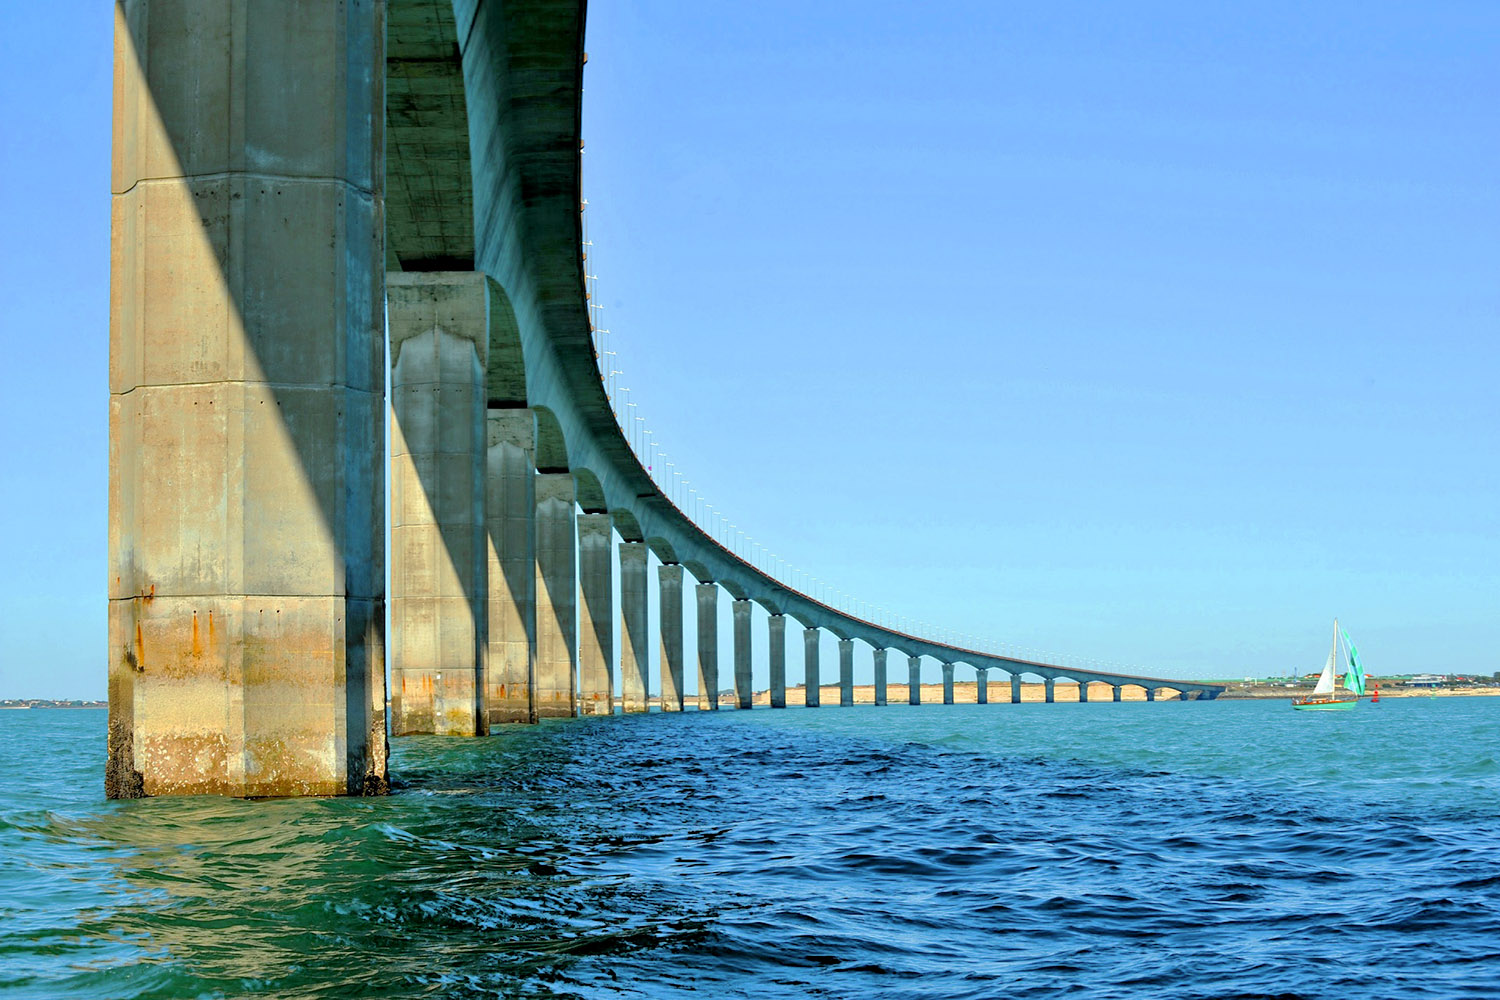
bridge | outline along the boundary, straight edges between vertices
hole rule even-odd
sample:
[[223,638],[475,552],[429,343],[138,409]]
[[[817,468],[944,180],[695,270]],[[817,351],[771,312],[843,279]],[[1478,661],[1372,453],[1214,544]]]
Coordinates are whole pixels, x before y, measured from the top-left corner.
[[[732,601],[733,704],[751,707],[752,606],[766,610],[771,705],[786,705],[786,623],[802,628],[807,703],[818,704],[821,633],[838,637],[840,704],[853,703],[854,643],[873,648],[877,703],[884,703],[889,653],[905,656],[915,702],[922,657],[942,663],[946,702],[958,664],[975,671],[983,699],[990,669],[1007,673],[1017,702],[1022,674],[1077,682],[1080,701],[1093,683],[1213,699],[1217,684],[1099,672],[961,647],[859,616],[792,587],[698,526],[653,479],[632,449],[601,378],[587,300],[580,188],[583,0],[233,0],[217,5],[118,0],[116,18],[111,280],[108,794],[379,794],[387,789],[388,734],[480,735],[501,724],[580,714],[646,711],[652,646],[658,648],[660,708],[682,710],[687,673],[697,671],[699,709],[719,707],[718,602]],[[698,610],[697,663],[686,663],[683,618],[687,574]],[[659,615],[647,617],[654,556]]]

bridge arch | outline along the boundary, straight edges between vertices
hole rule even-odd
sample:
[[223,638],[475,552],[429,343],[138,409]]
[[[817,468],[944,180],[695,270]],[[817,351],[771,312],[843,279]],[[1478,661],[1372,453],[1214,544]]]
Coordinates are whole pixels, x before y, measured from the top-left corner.
[[385,195],[386,267],[388,271],[474,271],[475,247],[469,113],[454,5],[450,0],[390,0],[386,12],[385,75]]
[[670,541],[660,535],[654,535],[646,538],[647,545],[662,564],[668,565],[681,564],[675,549]]
[[489,312],[489,340],[486,385],[487,404],[489,408],[519,408],[527,405],[527,380],[519,326],[510,297],[498,281],[486,274]]
[[532,406],[537,419],[535,459],[537,471],[545,473],[558,473],[570,471],[568,450],[561,424],[554,412],[546,406]]
[[574,476],[576,493],[576,501],[584,513],[609,513],[604,492],[597,475],[587,467],[575,466],[572,471]]
[[610,511],[613,521],[615,530],[624,542],[644,542],[645,538],[640,524],[634,513],[627,508],[616,507]]
[[776,616],[781,616],[782,612],[780,604],[773,599],[759,595],[750,597],[769,615]]

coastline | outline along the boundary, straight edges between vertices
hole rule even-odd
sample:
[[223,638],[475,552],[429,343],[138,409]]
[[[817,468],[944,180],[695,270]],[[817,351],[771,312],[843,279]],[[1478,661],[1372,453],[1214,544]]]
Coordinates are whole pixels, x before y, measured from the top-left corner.
[[[1500,685],[1458,689],[1382,688],[1379,693],[1382,700],[1390,698],[1418,698],[1487,697],[1500,696]],[[1306,692],[1301,689],[1260,686],[1238,690],[1231,686],[1218,700],[1290,700],[1294,695]],[[977,682],[954,682],[954,704],[977,704]],[[1045,685],[1038,683],[1022,683],[1021,704],[1045,703]],[[1054,688],[1054,704],[1078,703],[1077,685],[1060,681]],[[1010,704],[1010,686],[1007,681],[989,683],[988,704]],[[942,705],[944,687],[940,684],[921,684],[920,695],[922,705]],[[837,684],[820,686],[820,707],[839,707],[840,690]],[[908,684],[887,684],[887,703],[893,705],[908,703]],[[1111,685],[1096,682],[1090,685],[1089,702],[1112,702]],[[855,685],[854,705],[874,705],[874,685]],[[787,707],[805,707],[805,687],[787,687]],[[1145,702],[1145,690],[1133,684],[1122,687],[1121,701]],[[754,708],[770,707],[769,691],[756,690],[751,703]],[[731,690],[720,693],[720,710],[735,710],[736,706]],[[697,697],[690,695],[684,701],[685,710],[697,710]],[[1158,701],[1178,701],[1175,691],[1158,695]],[[648,700],[651,708],[660,708],[660,699],[654,696]],[[616,706],[623,706],[621,699],[615,698]]]

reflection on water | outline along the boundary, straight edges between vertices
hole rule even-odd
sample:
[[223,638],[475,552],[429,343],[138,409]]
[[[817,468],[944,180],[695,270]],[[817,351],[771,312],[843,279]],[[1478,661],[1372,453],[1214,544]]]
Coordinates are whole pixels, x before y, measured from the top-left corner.
[[252,802],[182,798],[113,803],[102,800],[103,712],[0,712],[0,995],[7,997],[312,997],[753,996],[761,997],[1228,996],[1495,996],[1500,796],[1500,702],[1469,700],[1386,704],[1333,719],[1289,713],[1281,703],[891,707],[594,719],[517,729],[487,740],[421,738],[396,741],[391,798]]

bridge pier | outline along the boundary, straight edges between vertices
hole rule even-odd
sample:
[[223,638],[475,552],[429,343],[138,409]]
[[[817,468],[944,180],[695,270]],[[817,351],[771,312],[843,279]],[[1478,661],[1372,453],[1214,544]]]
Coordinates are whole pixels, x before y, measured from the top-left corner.
[[710,581],[698,583],[696,590],[697,608],[698,710],[703,711],[714,711],[718,709],[718,584]]
[[1052,676],[1044,678],[1045,698],[1045,703],[1053,703],[1055,699],[1055,680]]
[[487,713],[481,713],[483,659],[486,654],[487,567],[486,520],[487,427],[484,384],[489,341],[488,294],[485,277],[472,271],[387,274],[387,318],[391,348],[391,550],[390,650],[393,688],[391,722],[393,734],[426,733],[472,736],[487,730]]
[[918,655],[909,655],[908,662],[909,681],[908,704],[913,706],[921,704],[921,680],[920,671],[922,658]]
[[1012,673],[1010,677],[1011,693],[1011,702],[1014,704],[1020,704],[1022,699],[1021,696],[1021,679],[1020,675],[1016,673]]
[[752,602],[747,599],[737,599],[732,602],[734,672],[734,684],[737,708],[747,710],[752,707]]
[[683,629],[683,567],[678,564],[664,564],[658,567],[660,634],[659,666],[660,670],[661,708],[663,712],[683,711],[684,661],[685,655]]
[[853,658],[853,639],[841,639],[838,644],[840,667],[840,707],[852,707],[854,703]]
[[874,705],[883,706],[887,704],[887,658],[888,650],[884,648],[876,648],[873,652],[874,690]]
[[942,666],[943,688],[943,704],[948,705],[954,704],[954,672],[955,664],[951,662],[944,662]]
[[769,698],[771,708],[786,708],[786,617],[781,614],[772,614],[768,618]]
[[976,670],[976,700],[977,704],[988,704],[988,682],[987,678],[988,672],[988,668],[978,667]]
[[1078,683],[1078,703],[1087,703],[1089,700],[1088,682],[1081,680]]
[[535,417],[528,408],[489,409],[487,413],[486,500],[487,541],[487,610],[484,713],[489,725],[536,722],[533,695],[535,657],[534,454]]
[[820,703],[820,630],[816,628],[804,628],[804,671],[805,703],[806,707],[818,707]]
[[210,14],[194,5],[139,1],[115,7],[109,410],[109,716],[105,789],[110,799],[175,794],[266,796],[380,793],[386,790],[382,238],[383,6],[306,4],[247,20],[243,1]]
[[1178,693],[1178,700],[1183,701],[1191,700],[1189,691],[1185,690],[1180,690]]
[[1112,700],[1119,703],[1122,699],[1122,688],[1119,684],[1112,687]]
[[534,696],[538,718],[562,718],[577,715],[577,657],[576,624],[578,597],[575,512],[576,488],[571,472],[547,472],[535,476],[536,594],[537,655]]
[[581,692],[580,712],[586,715],[612,715],[614,710],[613,662],[614,658],[613,567],[614,563],[613,528],[612,518],[608,513],[592,512],[577,515],[579,588],[580,596],[578,615]]
[[645,542],[620,542],[618,549],[620,566],[621,648],[621,690],[624,712],[639,713],[648,711],[649,693],[649,644],[648,575],[649,551]]
[[1154,702],[1156,699],[1156,688],[1152,687],[1144,687],[1145,695],[1145,700],[1148,702]]

